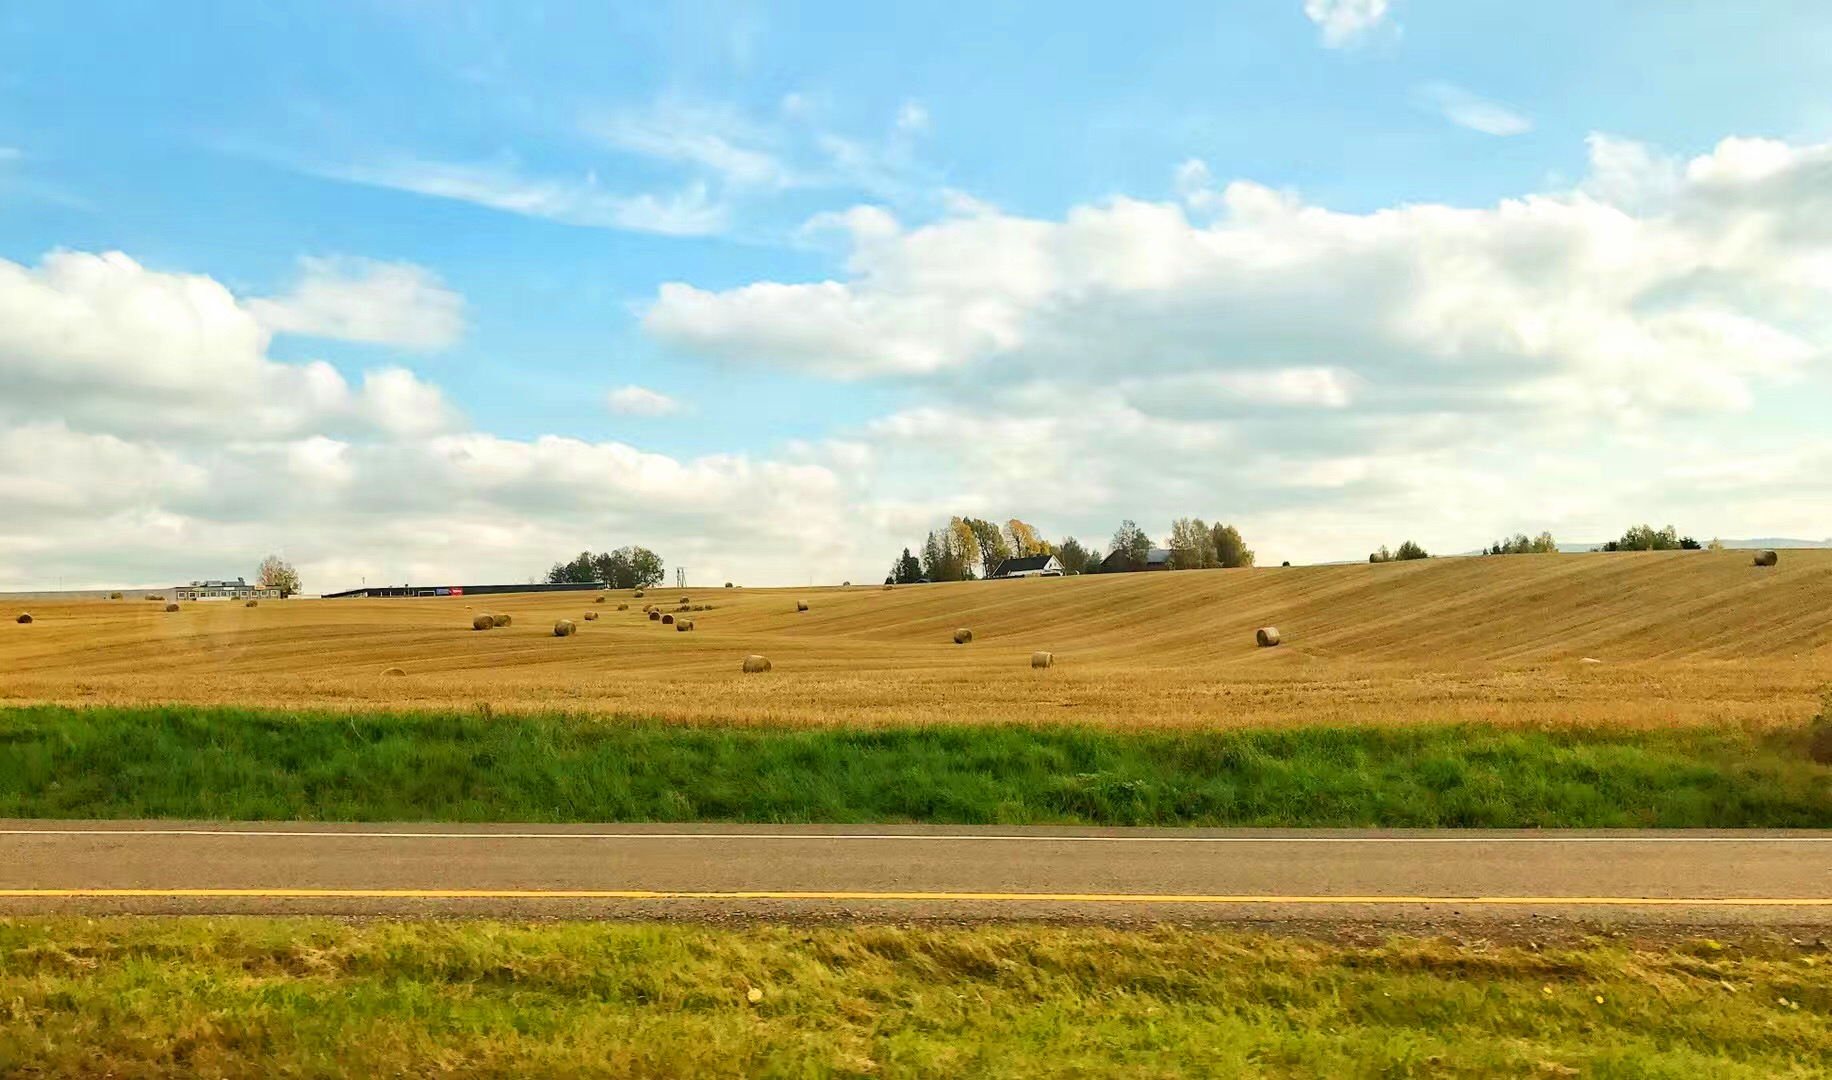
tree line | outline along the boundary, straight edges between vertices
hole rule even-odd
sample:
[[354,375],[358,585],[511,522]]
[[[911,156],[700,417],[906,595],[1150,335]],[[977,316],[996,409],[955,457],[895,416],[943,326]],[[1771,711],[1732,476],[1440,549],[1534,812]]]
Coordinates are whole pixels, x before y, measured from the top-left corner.
[[547,582],[551,584],[585,584],[601,582],[614,589],[648,588],[663,583],[666,569],[660,556],[641,546],[632,545],[602,553],[582,552],[569,562],[556,563],[547,573]]
[[[1036,527],[1014,517],[1001,525],[987,519],[955,516],[944,526],[930,532],[916,551],[908,547],[893,561],[886,584],[909,584],[927,581],[953,581],[992,576],[1001,562],[1013,558],[1054,555],[1067,573],[1080,574],[1144,570],[1153,545],[1148,535],[1131,519],[1123,521],[1105,551],[1089,547],[1070,535],[1057,542],[1046,541]],[[1235,527],[1220,523],[1211,526],[1199,518],[1176,518],[1166,544],[1172,569],[1253,566],[1254,556]]]

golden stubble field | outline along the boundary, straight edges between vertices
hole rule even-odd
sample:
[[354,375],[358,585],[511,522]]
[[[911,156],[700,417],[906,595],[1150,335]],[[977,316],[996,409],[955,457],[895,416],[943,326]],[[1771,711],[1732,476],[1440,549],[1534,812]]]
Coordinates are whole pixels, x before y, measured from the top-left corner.
[[[256,706],[543,709],[692,721],[797,724],[981,721],[1076,722],[1133,727],[1445,722],[1648,726],[1731,725],[1762,729],[1806,721],[1832,681],[1832,551],[1786,551],[1778,568],[1753,568],[1748,552],[1530,556],[1431,560],[1412,564],[1273,568],[909,586],[794,589],[653,589],[639,602],[626,593],[484,597],[186,604],[177,614],[147,600],[23,605],[34,624],[0,623],[0,703],[221,703]],[[677,604],[683,595],[714,609],[693,614],[697,630],[681,634],[642,615],[642,603]],[[475,610],[511,613],[514,625],[481,633],[468,628]],[[1285,633],[1282,647],[1256,649],[1252,631],[1270,623]],[[743,676],[739,661],[753,651],[771,657],[774,672]],[[1054,669],[1031,670],[1028,657],[1039,648],[1056,653]],[[578,623],[576,637],[555,639],[551,624],[562,616]],[[956,626],[973,628],[972,645],[951,644]]]

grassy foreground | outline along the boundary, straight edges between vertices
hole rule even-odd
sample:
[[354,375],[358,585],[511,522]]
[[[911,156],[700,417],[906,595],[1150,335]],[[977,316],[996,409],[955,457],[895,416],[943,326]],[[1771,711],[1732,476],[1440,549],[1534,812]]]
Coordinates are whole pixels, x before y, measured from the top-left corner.
[[1811,764],[1793,743],[1731,731],[1520,730],[1471,726],[1127,733],[1083,727],[939,726],[862,730],[713,728],[547,715],[423,714],[319,714],[172,706],[86,709],[39,707],[0,711],[0,817],[503,821],[648,821],[1054,823],[1191,825],[1456,827],[1811,827],[1832,824],[1832,770]]
[[904,1077],[1395,1077],[1426,1076],[1759,1078],[1823,1076],[1832,1066],[1832,974],[1823,951],[1775,947],[1751,952],[1706,942],[1669,951],[1604,945],[1547,951],[1407,941],[1366,948],[1212,932],[1069,929],[719,929],[591,924],[520,927],[478,922],[345,924],[299,920],[0,920],[0,1074],[57,1077],[227,1076]]

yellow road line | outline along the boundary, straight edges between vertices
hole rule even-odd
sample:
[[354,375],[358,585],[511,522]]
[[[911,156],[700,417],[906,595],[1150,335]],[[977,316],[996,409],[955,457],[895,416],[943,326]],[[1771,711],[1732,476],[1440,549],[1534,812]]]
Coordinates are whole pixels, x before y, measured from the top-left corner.
[[136,898],[454,900],[767,900],[800,901],[1037,902],[1087,904],[1335,905],[1577,906],[1582,907],[1832,907],[1832,898],[1508,896],[1299,895],[1257,895],[867,891],[704,891],[602,890],[235,888],[75,888],[67,889],[0,889],[0,899],[77,899]]

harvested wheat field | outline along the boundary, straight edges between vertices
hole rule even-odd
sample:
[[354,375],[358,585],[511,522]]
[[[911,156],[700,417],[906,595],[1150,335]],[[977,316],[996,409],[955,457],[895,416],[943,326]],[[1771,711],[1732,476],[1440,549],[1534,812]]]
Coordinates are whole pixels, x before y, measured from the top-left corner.
[[[560,642],[550,629],[579,606],[577,595],[379,600],[295,600],[258,606],[193,603],[177,614],[99,601],[35,604],[32,625],[0,624],[0,701],[74,703],[255,703],[278,706],[539,709],[767,724],[979,721],[1082,722],[1133,727],[1450,722],[1648,726],[1733,725],[1761,729],[1804,722],[1832,679],[1832,551],[1789,551],[1777,567],[1753,567],[1746,551],[1434,559],[1415,563],[1090,576],[914,586],[707,591],[692,635],[661,627],[637,610],[611,612]],[[772,658],[770,678],[743,677],[740,661],[753,652]],[[483,604],[512,623],[476,634],[471,621]],[[1279,647],[1258,648],[1256,629],[1278,626]],[[973,648],[953,644],[959,626],[974,627]],[[1052,668],[1032,669],[1036,651],[1054,653]]]

